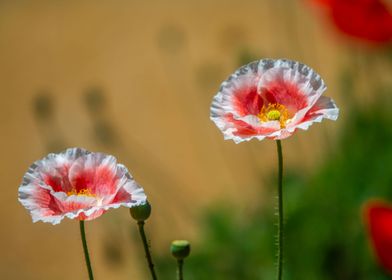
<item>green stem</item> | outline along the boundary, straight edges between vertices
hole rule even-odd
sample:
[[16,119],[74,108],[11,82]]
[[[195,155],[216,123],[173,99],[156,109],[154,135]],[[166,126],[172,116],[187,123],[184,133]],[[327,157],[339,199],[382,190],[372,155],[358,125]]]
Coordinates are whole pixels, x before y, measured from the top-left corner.
[[177,273],[177,279],[179,280],[183,280],[183,266],[184,260],[182,259],[178,259],[177,264],[178,262]]
[[82,242],[84,252],[85,260],[88,272],[89,278],[90,280],[94,280],[93,273],[90,260],[88,248],[86,238],[85,232],[84,221],[82,220],[80,220],[80,230]]
[[139,232],[141,237],[144,248],[145,253],[149,269],[153,280],[157,280],[157,277],[154,269],[154,265],[152,261],[151,253],[150,252],[149,247],[144,229],[144,221],[138,221]]
[[278,164],[278,171],[279,169],[278,178],[278,221],[279,219],[278,228],[278,268],[277,279],[280,280],[282,279],[283,269],[283,249],[284,245],[283,238],[284,233],[283,212],[283,158],[281,141],[277,139],[276,144],[277,142]]

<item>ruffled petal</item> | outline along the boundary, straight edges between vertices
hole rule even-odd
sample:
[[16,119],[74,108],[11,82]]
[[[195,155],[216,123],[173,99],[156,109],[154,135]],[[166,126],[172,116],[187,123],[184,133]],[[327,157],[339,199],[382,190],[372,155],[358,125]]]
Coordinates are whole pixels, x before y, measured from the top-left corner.
[[287,60],[278,60],[273,63],[274,66],[265,71],[258,83],[258,89],[262,97],[269,103],[276,103],[284,105],[290,112],[296,112],[308,106],[312,106],[327,88],[321,78],[317,73],[307,66],[298,62]]
[[316,103],[313,107],[309,109],[303,117],[299,114],[298,118],[294,118],[293,125],[290,125],[290,130],[294,127],[306,130],[315,122],[320,122],[324,119],[336,120],[339,114],[339,110],[336,105],[334,101],[330,98],[323,95]]
[[118,167],[124,175],[121,179],[118,185],[118,189],[116,193],[111,202],[112,203],[126,203],[126,207],[131,207],[134,205],[144,204],[146,200],[146,196],[143,189],[133,178],[124,165],[118,163]]
[[259,63],[257,62],[253,62],[240,68],[224,82],[222,84],[220,90],[213,100],[211,110],[211,118],[218,118],[225,114],[230,113],[236,116],[245,116],[251,114],[257,114],[263,106],[263,101],[258,93],[257,88],[258,79],[260,78],[258,67]]
[[55,198],[51,195],[51,191],[33,184],[30,184],[19,187],[19,195],[18,199],[23,206],[28,210],[32,216],[33,222],[36,222],[40,220],[51,223],[56,224],[60,222],[61,220],[59,216],[61,212],[58,206]]
[[117,184],[119,180],[124,174],[118,174],[116,159],[112,156],[100,153],[91,153],[77,159],[72,165],[69,171],[69,180],[76,193],[86,190],[89,193],[99,197],[103,197],[114,194],[117,190]]
[[24,174],[22,185],[28,185],[32,183],[38,184],[43,188],[56,191],[62,191],[66,192],[71,190],[72,187],[68,179],[68,172],[70,167],[75,160],[80,157],[89,153],[88,151],[80,148],[70,148],[61,153],[57,154],[51,153],[46,157],[33,163],[29,168],[25,175]]
[[268,135],[275,132],[280,129],[280,125],[278,121],[273,121],[262,123],[254,116],[248,116],[241,118],[237,119],[231,114],[227,114],[223,120],[219,119],[215,121],[218,127],[221,127],[225,139],[230,139],[237,143],[244,141],[249,141],[254,138],[261,140],[265,138]]

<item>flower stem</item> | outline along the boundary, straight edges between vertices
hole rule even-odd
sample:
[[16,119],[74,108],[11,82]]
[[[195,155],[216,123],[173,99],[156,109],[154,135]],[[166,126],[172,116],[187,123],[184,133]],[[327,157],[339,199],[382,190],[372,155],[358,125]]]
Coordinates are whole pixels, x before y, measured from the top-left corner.
[[183,266],[184,260],[182,259],[178,259],[177,262],[178,266],[177,267],[177,280],[183,280]]
[[138,221],[139,232],[141,237],[144,248],[145,253],[149,269],[153,280],[157,280],[157,277],[154,269],[154,265],[152,261],[151,253],[150,252],[149,247],[144,229],[144,221]]
[[278,221],[279,219],[278,226],[278,265],[277,269],[278,271],[277,275],[277,279],[280,280],[282,279],[283,269],[283,245],[284,247],[283,240],[284,231],[283,216],[283,192],[282,188],[283,184],[283,158],[281,141],[277,139],[276,144],[277,142],[278,164]]
[[85,232],[84,221],[82,220],[80,220],[80,230],[82,242],[84,252],[85,260],[90,280],[94,280],[93,273],[91,265],[90,260],[88,249]]

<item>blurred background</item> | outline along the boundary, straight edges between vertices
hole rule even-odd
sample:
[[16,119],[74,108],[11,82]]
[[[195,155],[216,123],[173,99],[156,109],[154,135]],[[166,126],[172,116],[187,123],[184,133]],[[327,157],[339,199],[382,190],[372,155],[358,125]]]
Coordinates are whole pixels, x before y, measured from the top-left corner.
[[[345,26],[344,22],[361,24],[357,14],[343,13],[344,21],[330,4],[337,1],[286,0],[199,1],[159,0],[4,1],[0,2],[0,183],[2,190],[0,197],[0,274],[2,279],[87,279],[77,221],[65,220],[57,226],[41,223],[33,224],[30,216],[17,200],[17,189],[29,165],[47,154],[75,146],[115,155],[125,165],[144,188],[153,207],[153,213],[145,228],[152,242],[152,250],[161,279],[174,279],[175,261],[167,250],[172,239],[189,239],[192,244],[192,254],[185,264],[185,279],[273,279],[275,275],[276,195],[276,150],[274,141],[254,141],[237,145],[223,139],[222,134],[209,119],[210,104],[222,81],[239,66],[260,58],[288,58],[308,64],[322,76],[328,86],[327,95],[335,99],[342,112],[337,122],[324,121],[283,141],[286,168],[284,192],[286,228],[285,279],[389,279],[378,264],[368,241],[361,211],[363,203],[374,196],[392,201],[392,56],[389,29],[376,38],[352,31],[355,26]],[[135,222],[130,218],[127,208],[112,211],[85,225],[96,279],[150,279]],[[385,6],[392,9],[389,1],[382,1]]]

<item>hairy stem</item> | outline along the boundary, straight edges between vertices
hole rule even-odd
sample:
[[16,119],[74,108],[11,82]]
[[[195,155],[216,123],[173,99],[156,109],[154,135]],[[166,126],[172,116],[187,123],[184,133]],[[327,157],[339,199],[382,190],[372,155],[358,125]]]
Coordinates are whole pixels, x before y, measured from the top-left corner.
[[284,242],[283,238],[284,234],[283,211],[283,158],[281,141],[277,139],[276,144],[277,142],[278,164],[278,256],[278,268],[277,279],[280,280],[282,279],[283,269],[283,252]]
[[139,232],[141,237],[144,248],[145,253],[149,269],[153,280],[157,280],[157,277],[154,269],[154,265],[152,259],[148,243],[144,229],[144,221],[138,221]]

